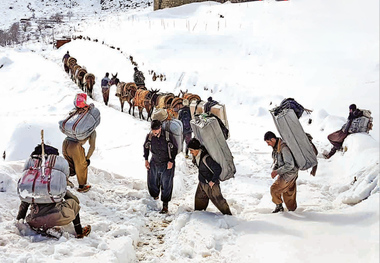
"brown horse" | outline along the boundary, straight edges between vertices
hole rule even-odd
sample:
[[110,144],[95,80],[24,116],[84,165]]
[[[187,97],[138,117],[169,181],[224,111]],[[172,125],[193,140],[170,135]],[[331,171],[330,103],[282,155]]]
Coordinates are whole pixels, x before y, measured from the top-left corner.
[[93,89],[95,82],[95,78],[94,74],[90,73],[86,73],[84,76],[83,80],[83,84],[85,92],[92,98],[93,98],[92,95]]
[[85,74],[87,74],[87,70],[83,67],[82,67],[78,69],[77,70],[75,73],[75,79],[78,86],[83,90],[83,82]]
[[189,101],[189,105],[190,104],[192,100],[197,100],[195,101],[201,100],[200,96],[196,95],[197,94],[188,93],[188,90],[184,91],[180,90],[180,96],[182,93],[182,98],[185,99],[187,99]]
[[[121,107],[121,111],[123,112],[124,102],[127,101],[130,105],[129,114],[131,114],[131,110],[132,104],[131,100],[132,100],[134,96],[134,92],[130,92],[129,93],[129,88],[133,90],[135,87],[132,86],[134,85],[128,85],[134,83],[130,83],[120,82],[120,81],[117,77],[118,72],[114,75],[112,74],[111,73],[112,77],[109,82],[109,86],[116,85],[116,87],[117,87],[115,96],[119,97],[119,99]],[[133,97],[131,94],[133,93]],[[136,88],[135,91],[137,88],[136,86]]]
[[159,91],[160,90],[153,90],[137,89],[136,93],[133,100],[133,115],[134,117],[134,112],[135,106],[137,106],[139,111],[139,118],[145,119],[142,113],[144,108],[146,108],[145,109],[147,113],[147,120],[151,119],[152,120],[151,116],[155,105],[155,103],[157,100],[157,96],[156,96]]
[[173,115],[170,117],[178,119],[178,114],[179,110],[183,107],[183,98],[178,97],[174,97],[170,105],[170,107],[171,111],[167,111],[169,112],[167,113]]
[[134,82],[130,82],[125,84],[122,90],[122,96],[119,97],[119,99],[121,104],[121,108],[123,111],[123,106],[125,101],[127,101],[130,107],[129,108],[128,113],[131,114],[131,110],[133,103],[132,101],[135,96],[136,92],[138,88]]
[[66,62],[66,66],[67,65],[69,69],[73,67],[77,62],[77,59],[73,57],[69,57]]
[[80,68],[82,67],[77,64],[75,64],[71,66],[69,72],[70,70],[70,76],[73,81],[75,81],[75,77],[76,71]]
[[165,109],[169,108],[171,103],[174,98],[175,97],[173,93],[163,93],[165,94],[160,94],[157,99],[156,107]]

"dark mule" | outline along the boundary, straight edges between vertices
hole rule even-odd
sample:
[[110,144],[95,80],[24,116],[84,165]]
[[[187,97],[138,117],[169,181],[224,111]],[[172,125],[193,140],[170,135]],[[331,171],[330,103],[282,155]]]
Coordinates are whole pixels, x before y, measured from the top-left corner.
[[95,83],[95,78],[94,74],[90,73],[86,73],[84,76],[83,81],[84,88],[86,93],[92,98],[93,98],[92,94],[94,85]]

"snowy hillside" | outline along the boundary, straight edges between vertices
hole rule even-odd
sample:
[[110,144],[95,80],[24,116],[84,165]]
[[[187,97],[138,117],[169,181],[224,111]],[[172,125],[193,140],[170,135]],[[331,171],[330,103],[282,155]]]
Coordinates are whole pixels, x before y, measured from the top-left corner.
[[[0,47],[0,77],[2,81],[0,101],[0,151],[6,155],[0,162],[0,262],[203,262],[379,262],[379,3],[375,0],[365,1],[308,1],[294,0],[282,2],[267,0],[241,4],[206,2],[153,12],[151,7],[112,12],[106,10],[95,14],[100,8],[98,1],[76,1],[79,7],[88,4],[83,21],[66,21],[61,34],[82,35],[99,41],[74,40],[57,50],[43,42],[30,41],[19,46]],[[210,96],[226,105],[231,135],[228,144],[232,152],[237,170],[235,178],[221,183],[222,192],[230,206],[233,216],[223,216],[211,203],[206,212],[193,212],[195,190],[198,182],[196,168],[181,154],[177,156],[173,197],[169,205],[169,216],[157,214],[163,204],[150,198],[147,188],[142,145],[151,124],[128,114],[127,107],[121,113],[115,85],[111,89],[109,106],[104,106],[99,82],[106,72],[117,74],[121,81],[132,82],[133,68],[130,55],[145,75],[147,87],[177,94],[183,89],[198,94],[205,100]],[[96,78],[93,102],[101,111],[101,123],[97,129],[97,145],[91,161],[88,179],[93,188],[88,193],[76,193],[81,202],[81,222],[93,226],[90,236],[82,240],[75,239],[72,225],[65,227],[66,233],[58,241],[41,237],[15,221],[20,201],[15,189],[25,160],[40,140],[40,130],[44,129],[46,142],[60,149],[65,136],[58,130],[58,123],[73,106],[73,98],[80,90],[63,70],[62,57],[67,51]],[[313,177],[306,171],[300,172],[297,182],[297,211],[274,214],[269,189],[274,180],[270,178],[271,150],[263,140],[264,132],[271,130],[278,134],[269,111],[286,97],[292,97],[314,112],[310,115],[305,114],[300,120],[306,132],[311,134],[320,153],[317,175]],[[353,103],[372,112],[374,126],[370,134],[352,134],[345,140],[346,152],[339,152],[327,161],[320,154],[331,147],[327,135],[341,128],[348,115],[348,106]],[[10,3],[14,8],[0,18],[0,24],[6,27],[26,14],[26,4],[20,0]],[[67,13],[69,1],[59,1],[52,6]],[[151,70],[165,75],[166,81],[152,81]],[[40,7],[40,1],[29,2],[34,6]]]

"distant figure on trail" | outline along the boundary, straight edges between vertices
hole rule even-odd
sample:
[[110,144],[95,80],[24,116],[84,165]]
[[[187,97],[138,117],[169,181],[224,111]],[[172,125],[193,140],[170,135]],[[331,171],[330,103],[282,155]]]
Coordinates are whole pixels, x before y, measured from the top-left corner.
[[109,75],[108,71],[105,75],[105,76],[101,81],[101,86],[102,90],[103,98],[105,105],[108,105],[109,97],[110,88],[109,81],[110,83]]
[[[157,201],[161,190],[161,200],[163,203],[163,207],[160,213],[164,214],[168,213],[168,204],[171,200],[173,187],[173,181],[175,169],[175,159],[177,152],[177,147],[175,139],[168,131],[163,130],[161,122],[157,120],[153,120],[151,123],[151,132],[146,137],[144,144],[144,150],[145,166],[148,171],[147,183],[150,195]],[[150,162],[149,163],[148,159],[150,151],[152,155]]]
[[186,99],[184,99],[182,103],[184,105],[183,106],[179,111],[178,115],[178,119],[182,122],[183,126],[183,139],[186,143],[185,157],[188,158],[188,146],[187,146],[190,141],[192,137],[192,129],[190,124],[191,118],[191,114],[189,106],[189,101]]
[[[78,180],[79,188],[76,190],[79,192],[86,192],[90,190],[91,186],[87,184],[88,167],[90,164],[90,159],[95,149],[96,139],[96,130],[94,130],[88,137],[82,140],[77,140],[68,136],[65,139],[62,146],[62,151],[65,158],[68,161],[70,169],[70,176],[76,175]],[[82,93],[76,95],[74,102],[77,111],[81,109],[85,109],[91,106],[86,103],[87,95],[88,94]],[[86,155],[85,150],[82,146],[88,141],[90,146]],[[74,186],[69,180],[68,184],[72,187]]]
[[218,104],[218,102],[212,99],[214,98],[211,97],[210,96],[204,106],[204,112],[206,113],[210,113],[212,107]]
[[69,66],[67,65],[67,61],[70,56],[69,51],[67,51],[67,52],[63,57],[62,61],[64,65],[64,69],[66,73],[69,73]]
[[208,206],[209,200],[218,208],[220,212],[226,215],[232,215],[228,204],[221,192],[219,179],[222,169],[220,165],[215,161],[212,158],[208,153],[205,147],[200,144],[199,140],[193,137],[188,144],[188,147],[196,162],[195,164],[198,168],[198,177],[199,181],[195,196],[195,210],[206,210]]
[[271,146],[273,149],[272,153],[273,163],[273,169],[270,176],[274,179],[278,175],[277,179],[272,185],[270,189],[272,200],[276,205],[275,210],[271,213],[276,213],[284,211],[282,204],[284,202],[289,211],[295,211],[297,207],[296,196],[296,181],[298,177],[298,168],[295,164],[294,158],[290,150],[286,144],[272,132],[268,131],[264,136],[264,139],[268,146]]
[[323,156],[327,159],[331,158],[336,152],[336,151],[340,151],[343,150],[342,147],[343,143],[345,139],[349,134],[349,130],[351,126],[353,120],[355,119],[363,116],[363,112],[357,108],[355,104],[351,104],[349,107],[349,115],[347,119],[347,123],[339,130],[329,135],[328,134],[328,139],[331,143],[333,146],[329,153],[324,153]]
[[138,88],[145,88],[145,78],[142,72],[137,69],[139,68],[135,67],[134,68],[134,73],[133,77],[134,81]]
[[62,61],[67,61],[67,60],[70,56],[69,51],[67,51],[63,57]]

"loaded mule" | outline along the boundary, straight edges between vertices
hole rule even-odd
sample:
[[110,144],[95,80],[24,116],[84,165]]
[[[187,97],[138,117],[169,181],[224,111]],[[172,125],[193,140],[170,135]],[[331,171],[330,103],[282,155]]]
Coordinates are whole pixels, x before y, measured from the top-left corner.
[[77,64],[74,65],[73,64],[70,68],[69,73],[70,71],[70,76],[71,80],[75,82],[75,75],[77,71],[77,70],[81,68],[82,67]]
[[66,71],[66,67],[65,66],[65,71],[69,74],[70,74],[70,70],[71,70],[73,66],[77,64],[77,59],[76,59],[73,57],[69,57],[66,62],[66,65],[68,69],[68,71]]
[[75,73],[75,78],[76,82],[80,89],[84,90],[84,85],[83,83],[85,74],[87,73],[87,69],[86,71],[85,67],[82,67],[78,69],[77,70]]
[[112,77],[109,83],[109,87],[115,84],[117,88],[115,96],[119,97],[119,99],[121,107],[121,111],[123,112],[124,102],[127,101],[130,106],[128,112],[130,114],[131,114],[132,102],[138,88],[137,87],[135,83],[131,82],[128,83],[122,82],[117,78],[117,72],[115,76],[112,73]]
[[139,118],[145,119],[142,113],[144,108],[146,108],[145,109],[147,113],[147,120],[151,119],[152,120],[151,116],[157,100],[158,95],[156,94],[160,91],[157,89],[158,90],[153,90],[137,89],[136,93],[133,100],[133,111],[132,115],[134,116],[134,110],[137,105],[139,112]]
[[92,99],[93,97],[93,93],[92,95],[94,85],[95,83],[95,78],[94,74],[90,73],[86,73],[83,78],[83,84],[84,90]]

